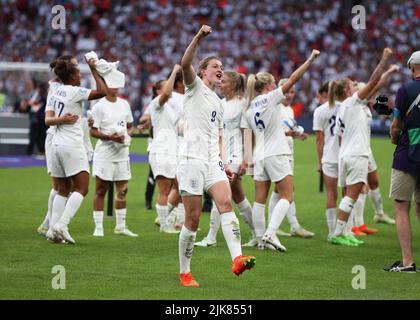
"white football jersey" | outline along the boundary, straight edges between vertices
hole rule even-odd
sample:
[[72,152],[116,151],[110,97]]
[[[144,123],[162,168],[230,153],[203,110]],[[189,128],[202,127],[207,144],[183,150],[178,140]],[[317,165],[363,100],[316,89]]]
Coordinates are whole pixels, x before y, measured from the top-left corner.
[[174,95],[162,106],[159,105],[159,100],[160,96],[158,96],[150,103],[149,107],[153,129],[153,141],[150,148],[150,154],[160,154],[176,156],[177,152],[177,140],[176,123],[178,122],[181,106],[179,101],[177,101],[178,96]]
[[290,155],[291,151],[286,139],[285,133],[281,128],[281,109],[279,105],[284,98],[284,97],[281,87],[266,94],[260,95],[254,98],[242,118],[241,124],[241,128],[245,128],[252,129],[256,139],[256,145],[254,151],[254,159],[258,161],[271,156],[278,155]]
[[334,106],[330,107],[328,101],[315,109],[313,117],[313,130],[323,132],[324,136],[324,140],[323,155],[320,163],[330,163],[334,164],[338,163],[339,150],[339,146],[336,127],[337,125],[337,116],[339,108],[341,103],[336,100]]
[[[116,102],[111,102],[105,96],[95,104],[92,109],[92,114],[94,121],[93,127],[96,128],[103,133],[107,135],[112,135],[113,133],[124,134],[127,138],[127,124],[133,123],[133,119],[131,109],[129,103],[124,99],[118,97]],[[95,147],[93,161],[110,161],[114,162],[121,161],[127,161],[129,158],[129,149],[128,145],[108,140],[104,140],[98,139]]]
[[91,91],[92,90],[84,88],[76,86],[65,85],[55,82],[50,85],[50,95],[47,101],[46,111],[54,111],[56,118],[67,113],[79,116],[79,120],[73,124],[65,124],[57,125],[53,140],[53,144],[59,145],[78,146],[83,145],[83,128],[82,124],[83,110],[83,101],[87,101]]
[[[283,120],[293,119],[294,120],[295,119],[294,115],[294,111],[292,107],[290,106],[285,106],[282,102],[279,106],[281,109],[281,126],[285,133],[291,130],[290,129],[290,128],[286,126],[283,122]],[[294,152],[294,141],[293,137],[289,136],[286,136],[286,139],[290,148],[292,155]]]
[[173,105],[173,109],[176,110],[177,114],[176,119],[176,123],[175,128],[176,126],[177,140],[177,154],[179,154],[181,147],[182,144],[184,140],[183,135],[184,118],[185,114],[184,105],[184,94],[181,94],[177,92],[172,92],[172,94],[171,99],[167,102]]
[[243,147],[242,132],[240,127],[242,115],[247,102],[245,98],[239,99],[233,99],[228,101],[225,99],[222,100],[224,110],[223,121],[223,139],[225,148],[226,156],[229,159],[237,158],[241,160],[243,157]]
[[341,137],[341,144],[339,154],[339,158],[343,158],[345,156],[369,156],[369,151],[370,139],[367,128],[368,126],[368,121],[364,107],[364,103],[358,96],[357,91],[355,94],[343,101],[339,109],[337,127],[339,134]]
[[370,147],[371,129],[372,119],[373,119],[371,110],[370,109],[367,103],[367,101],[364,101],[363,109],[365,113],[367,120],[367,129],[369,140],[369,149]]
[[220,157],[219,142],[219,130],[223,129],[223,106],[221,100],[216,93],[206,86],[200,78],[196,76],[194,82],[186,86],[184,106],[185,110],[184,123],[184,142],[181,147],[180,156],[193,159],[199,159],[206,162],[211,162],[218,161]]

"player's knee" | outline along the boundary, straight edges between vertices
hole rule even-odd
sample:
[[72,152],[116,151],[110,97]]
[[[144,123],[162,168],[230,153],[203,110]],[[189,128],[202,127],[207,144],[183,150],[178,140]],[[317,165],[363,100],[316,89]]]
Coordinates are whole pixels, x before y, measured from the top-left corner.
[[372,190],[376,190],[379,186],[379,184],[377,180],[373,180],[375,181],[371,181],[369,184],[369,188]]
[[200,213],[198,209],[197,211],[186,214],[185,218],[185,222],[184,222],[187,228],[192,231],[196,231],[198,229]]
[[95,191],[95,194],[100,197],[104,197],[106,195],[107,191],[107,187],[97,187]]
[[354,200],[347,196],[345,196],[341,201],[339,207],[340,210],[345,212],[346,213],[350,213],[354,206]]
[[231,197],[225,196],[227,197],[224,197],[218,201],[217,206],[219,209],[219,210],[221,213],[233,211],[232,203],[231,201]]
[[87,186],[82,188],[81,188],[77,190],[74,191],[80,193],[84,198],[88,193],[88,188]]
[[159,188],[159,193],[164,196],[167,197],[168,197],[171,190],[171,187],[172,186],[164,184],[166,185],[160,185]]
[[128,188],[126,187],[124,188],[123,188],[117,191],[116,195],[117,201],[126,201],[127,191],[128,193]]

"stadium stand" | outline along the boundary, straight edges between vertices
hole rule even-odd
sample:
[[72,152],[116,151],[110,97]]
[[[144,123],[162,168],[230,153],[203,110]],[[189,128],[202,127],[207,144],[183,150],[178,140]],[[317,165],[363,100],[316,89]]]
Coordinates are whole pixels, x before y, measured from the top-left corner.
[[[394,49],[399,63],[404,63],[413,48],[418,48],[420,43],[420,3],[415,0],[394,3],[390,1],[293,1],[207,0],[105,1],[93,0],[49,1],[3,0],[0,12],[0,42],[2,46],[0,53],[0,61],[48,62],[61,54],[70,53],[75,54],[81,62],[83,54],[92,49],[107,60],[121,60],[121,70],[127,74],[128,80],[123,94],[138,111],[151,100],[151,84],[158,79],[166,77],[174,63],[180,61],[182,51],[201,24],[211,25],[215,31],[213,36],[204,44],[198,56],[215,53],[223,60],[225,69],[233,69],[246,73],[264,70],[271,72],[278,78],[287,76],[309,55],[309,48],[318,48],[324,55],[299,84],[296,99],[298,116],[310,115],[316,105],[314,97],[320,83],[324,80],[346,76],[366,81],[383,47],[388,46]],[[367,18],[367,30],[353,30],[351,26],[351,7],[356,4],[365,5]],[[0,79],[0,93],[8,86],[6,103],[15,105],[22,93],[22,86],[10,85],[12,75]],[[66,30],[51,29],[51,7],[56,4],[62,4],[66,9]],[[389,91],[394,92],[403,75],[396,75],[389,86]]]

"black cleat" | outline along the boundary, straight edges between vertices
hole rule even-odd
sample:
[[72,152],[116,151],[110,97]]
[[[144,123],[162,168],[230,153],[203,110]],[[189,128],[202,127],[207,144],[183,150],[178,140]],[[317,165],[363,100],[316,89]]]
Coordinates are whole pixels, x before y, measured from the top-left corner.
[[151,201],[146,201],[144,208],[147,210],[152,210],[152,205]]
[[413,263],[409,266],[404,266],[402,262],[400,261],[396,261],[395,263],[390,266],[384,268],[384,271],[391,272],[411,273],[416,273],[416,267],[415,263]]

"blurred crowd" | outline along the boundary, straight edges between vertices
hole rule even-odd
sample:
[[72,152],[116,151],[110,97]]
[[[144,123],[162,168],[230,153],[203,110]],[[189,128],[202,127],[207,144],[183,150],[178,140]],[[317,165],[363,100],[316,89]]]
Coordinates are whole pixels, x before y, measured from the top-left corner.
[[[307,58],[312,48],[318,48],[323,54],[298,85],[295,103],[300,106],[301,115],[310,115],[317,103],[314,96],[322,82],[347,76],[359,81],[367,81],[385,46],[391,47],[395,52],[395,62],[404,64],[412,51],[420,47],[420,0],[390,1],[348,1],[318,0],[314,1],[268,0],[185,0],[99,1],[65,0],[60,1],[22,0],[0,0],[0,61],[49,62],[61,54],[74,54],[82,62],[84,53],[93,50],[109,61],[121,60],[120,69],[127,74],[126,88],[121,92],[130,102],[133,108],[139,110],[150,101],[152,83],[166,77],[175,63],[179,63],[183,52],[202,23],[212,26],[215,32],[200,45],[199,58],[213,53],[222,59],[225,70],[233,69],[247,74],[262,71],[270,71],[278,79],[289,76],[293,70]],[[51,26],[51,8],[58,3],[66,8],[66,30],[54,30]],[[362,4],[366,10],[366,30],[353,30],[352,25],[352,6]],[[392,94],[409,73],[394,76],[387,90]],[[0,82],[0,93],[7,85],[3,78]]]

